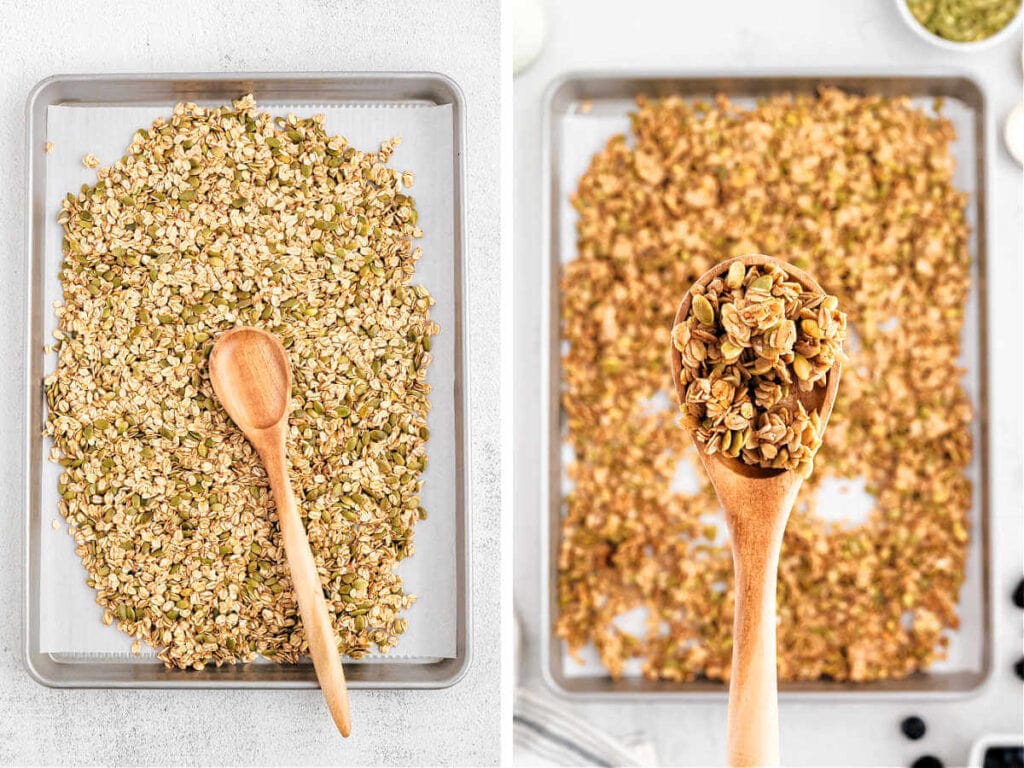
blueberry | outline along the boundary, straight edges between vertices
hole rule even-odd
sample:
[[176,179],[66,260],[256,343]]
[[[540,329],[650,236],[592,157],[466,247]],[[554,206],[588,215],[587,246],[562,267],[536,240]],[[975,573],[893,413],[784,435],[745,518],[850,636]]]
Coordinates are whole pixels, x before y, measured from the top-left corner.
[[931,755],[925,755],[920,757],[912,763],[911,768],[944,768],[944,765],[941,760]]
[[901,724],[901,731],[908,739],[917,740],[925,736],[926,728],[925,722],[920,717],[914,716],[910,716],[903,720]]
[[1022,579],[1016,587],[1013,593],[1013,603],[1019,608],[1024,609],[1024,579]]

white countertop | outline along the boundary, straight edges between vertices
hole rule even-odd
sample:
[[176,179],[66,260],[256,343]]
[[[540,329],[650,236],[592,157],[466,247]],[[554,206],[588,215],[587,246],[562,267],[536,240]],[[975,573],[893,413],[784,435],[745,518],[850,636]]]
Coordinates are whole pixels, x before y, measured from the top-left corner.
[[[541,118],[543,89],[557,76],[574,70],[654,71],[696,75],[768,71],[965,74],[981,82],[987,96],[989,142],[989,273],[989,296],[991,340],[991,455],[996,627],[995,674],[981,692],[966,699],[942,703],[911,701],[892,703],[781,703],[782,756],[789,765],[908,765],[921,754],[932,753],[950,766],[966,764],[971,743],[986,732],[1021,733],[1022,685],[1011,669],[1022,653],[1022,612],[1011,603],[1010,594],[1022,574],[1022,469],[1021,348],[1022,172],[1002,145],[1003,118],[1022,99],[1020,34],[990,52],[954,55],[926,44],[905,27],[892,0],[775,0],[771,2],[724,0],[708,3],[590,0],[562,0],[547,4],[547,41],[539,60],[515,80],[515,371],[515,604],[524,625],[523,682],[540,688],[538,642],[541,559],[539,536],[540,427],[536,405],[544,396],[532,371],[539,369],[543,345],[540,323],[541,239]],[[706,704],[565,704],[593,725],[619,737],[644,731],[654,742],[662,764],[715,765],[724,759],[725,702]],[[899,733],[899,720],[912,713],[923,717],[929,730],[922,741],[910,742]]]
[[[0,344],[6,374],[0,378],[0,402],[9,415],[0,425],[0,575],[5,586],[0,604],[0,764],[367,764],[493,764],[498,760],[499,706],[494,684],[498,674],[499,572],[498,501],[498,312],[499,126],[499,6],[474,0],[450,0],[434,5],[410,1],[253,3],[240,0],[180,0],[170,3],[5,3],[3,53],[0,59],[0,154],[4,159],[6,193],[0,211],[3,268],[0,280],[0,324],[7,329]],[[354,734],[346,743],[334,732],[319,691],[50,690],[30,679],[22,660],[23,589],[24,290],[25,226],[25,102],[31,88],[46,75],[80,72],[339,71],[428,69],[449,75],[464,89],[467,105],[467,240],[471,447],[472,663],[464,680],[443,691],[357,691],[352,694]]]

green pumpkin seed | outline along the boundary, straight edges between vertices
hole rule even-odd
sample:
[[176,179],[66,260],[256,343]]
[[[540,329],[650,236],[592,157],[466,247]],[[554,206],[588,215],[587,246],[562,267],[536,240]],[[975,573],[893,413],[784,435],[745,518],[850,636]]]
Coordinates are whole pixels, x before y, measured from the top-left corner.
[[692,299],[692,309],[694,317],[701,323],[709,326],[714,325],[715,319],[715,314],[711,304],[705,296],[701,294],[695,294]]

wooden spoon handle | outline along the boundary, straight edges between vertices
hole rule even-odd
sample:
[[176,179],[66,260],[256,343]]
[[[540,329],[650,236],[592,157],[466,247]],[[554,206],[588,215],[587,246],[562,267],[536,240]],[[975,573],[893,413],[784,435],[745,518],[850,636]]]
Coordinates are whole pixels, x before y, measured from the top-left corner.
[[[765,530],[734,537],[735,598],[733,649],[728,712],[727,759],[730,766],[778,766],[779,760],[776,648],[776,589],[781,533]],[[760,536],[767,536],[768,541],[754,542]]]
[[342,736],[349,737],[351,729],[349,698],[335,633],[330,619],[321,584],[305,530],[298,512],[285,465],[283,436],[277,450],[266,450],[262,457],[268,473],[277,510],[280,529],[299,610],[317,677],[335,724]]

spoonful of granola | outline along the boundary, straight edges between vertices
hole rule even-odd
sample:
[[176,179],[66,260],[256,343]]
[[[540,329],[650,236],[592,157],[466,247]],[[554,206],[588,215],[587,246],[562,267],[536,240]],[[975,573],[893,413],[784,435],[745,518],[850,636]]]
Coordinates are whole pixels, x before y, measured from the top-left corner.
[[779,760],[776,653],[776,588],[779,553],[787,520],[803,480],[809,476],[838,390],[846,318],[834,296],[827,295],[806,272],[769,257],[756,254],[725,260],[703,274],[685,295],[679,307],[672,332],[672,373],[684,427],[691,433],[701,459],[724,510],[732,544],[735,579],[734,637],[728,713],[727,758],[732,766],[777,765]]

